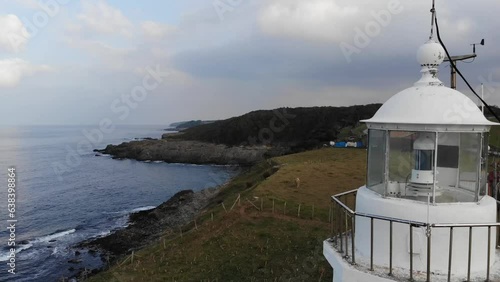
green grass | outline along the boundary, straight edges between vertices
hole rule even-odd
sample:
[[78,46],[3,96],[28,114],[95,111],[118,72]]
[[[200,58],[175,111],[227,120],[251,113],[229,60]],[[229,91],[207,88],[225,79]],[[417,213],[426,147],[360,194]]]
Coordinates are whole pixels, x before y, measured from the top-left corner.
[[[329,237],[328,215],[331,195],[360,187],[365,183],[366,159],[366,150],[328,148],[275,158],[261,163],[242,173],[225,186],[213,202],[197,219],[197,224],[192,223],[183,227],[182,238],[178,232],[165,233],[164,239],[138,252],[132,263],[130,259],[120,261],[108,270],[93,277],[89,281],[332,281],[332,270],[322,255],[322,241]],[[500,127],[493,127],[490,137],[493,146],[500,146]],[[296,186],[295,178],[300,178],[300,187]],[[391,162],[390,167],[398,165]],[[404,172],[397,177],[404,177]],[[228,210],[234,205],[233,211]],[[236,201],[240,195],[240,202]]]
[[[197,220],[197,229],[191,224],[183,228],[183,235],[167,232],[162,240],[136,253],[132,263],[130,258],[91,278],[90,281],[332,281],[332,269],[322,256],[322,241],[330,236],[328,219],[330,196],[339,192],[357,188],[364,183],[366,150],[334,149],[329,148],[276,158],[253,167],[230,182],[217,197],[213,204],[203,212]],[[296,188],[295,181],[296,177],[300,178],[300,187]],[[228,211],[234,203],[233,210],[225,212],[222,202]]]

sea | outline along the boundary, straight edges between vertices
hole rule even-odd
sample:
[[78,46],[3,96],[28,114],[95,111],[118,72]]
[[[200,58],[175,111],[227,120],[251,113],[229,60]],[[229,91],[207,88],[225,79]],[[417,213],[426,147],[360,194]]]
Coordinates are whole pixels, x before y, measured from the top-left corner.
[[[93,126],[32,126],[0,128],[0,281],[57,281],[74,275],[81,269],[100,268],[104,263],[98,255],[84,252],[76,257],[74,245],[87,239],[106,235],[113,231],[127,226],[129,213],[153,208],[167,200],[177,192],[186,189],[199,190],[224,184],[238,172],[234,167],[167,163],[163,162],[144,162],[132,160],[119,160],[93,152],[93,149],[102,149],[108,144],[114,144],[147,138],[160,138],[165,131],[162,126],[127,126],[123,125],[104,132]],[[15,239],[15,265],[11,265],[13,255],[8,244]],[[9,210],[8,199],[15,197],[15,211]],[[8,191],[8,183],[14,183],[15,190]],[[9,177],[9,168],[16,173],[14,178]],[[82,261],[78,263],[69,263],[74,258]],[[8,271],[14,266],[16,271]]]

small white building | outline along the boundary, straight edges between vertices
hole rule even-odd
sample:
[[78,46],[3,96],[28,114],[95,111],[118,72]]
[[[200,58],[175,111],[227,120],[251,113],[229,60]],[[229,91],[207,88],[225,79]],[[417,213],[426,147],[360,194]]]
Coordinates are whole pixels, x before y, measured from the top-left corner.
[[488,121],[473,101],[460,92],[444,86],[437,76],[439,67],[446,55],[442,46],[431,39],[419,49],[417,57],[422,69],[422,78],[411,87],[390,98],[371,119],[364,121],[369,129],[367,176],[366,186],[333,197],[332,238],[324,242],[324,255],[334,269],[334,282],[389,281],[477,281],[500,281],[500,264],[497,260],[497,201],[487,195],[488,135],[491,126],[498,124]]

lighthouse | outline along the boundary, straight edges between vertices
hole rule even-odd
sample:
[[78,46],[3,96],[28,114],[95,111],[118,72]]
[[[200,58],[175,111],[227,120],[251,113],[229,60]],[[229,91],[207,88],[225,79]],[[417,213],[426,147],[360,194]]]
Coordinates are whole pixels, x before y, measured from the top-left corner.
[[491,126],[498,124],[488,121],[475,103],[465,95],[444,85],[438,78],[438,67],[446,58],[445,49],[432,38],[418,49],[417,60],[421,68],[421,78],[412,86],[398,93],[385,102],[372,118],[364,121],[368,128],[367,185],[332,197],[331,230],[333,235],[323,243],[323,254],[335,272],[333,282],[390,281],[500,281],[500,253],[497,249],[497,200],[487,195],[488,137]]

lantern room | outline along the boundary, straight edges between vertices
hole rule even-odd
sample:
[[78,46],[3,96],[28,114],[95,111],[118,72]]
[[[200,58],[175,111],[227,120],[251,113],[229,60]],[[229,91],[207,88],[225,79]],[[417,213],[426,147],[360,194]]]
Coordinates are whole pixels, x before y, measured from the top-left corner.
[[430,41],[420,48],[417,56],[422,68],[422,79],[413,86],[395,95],[383,105],[373,118],[365,121],[369,129],[367,188],[383,196],[409,199],[434,203],[477,202],[486,194],[486,180],[488,145],[488,131],[493,123],[487,120],[472,100],[456,90],[445,87],[437,77],[437,68],[446,55],[440,44]]

